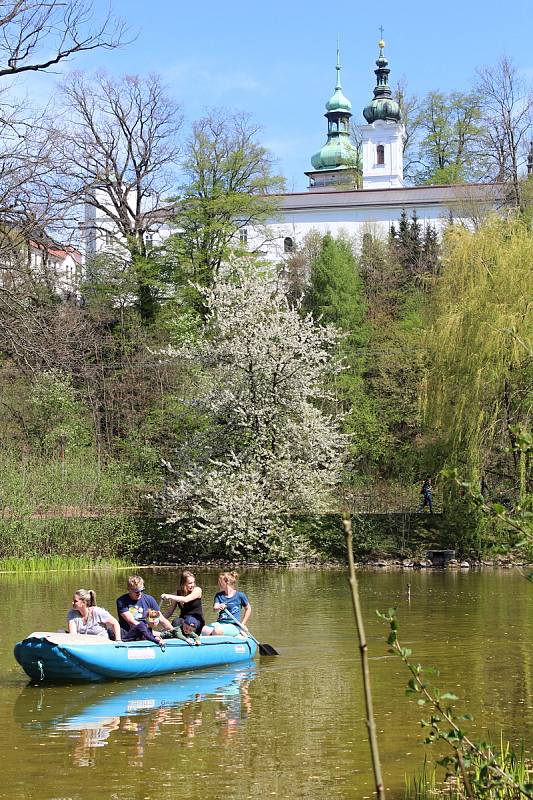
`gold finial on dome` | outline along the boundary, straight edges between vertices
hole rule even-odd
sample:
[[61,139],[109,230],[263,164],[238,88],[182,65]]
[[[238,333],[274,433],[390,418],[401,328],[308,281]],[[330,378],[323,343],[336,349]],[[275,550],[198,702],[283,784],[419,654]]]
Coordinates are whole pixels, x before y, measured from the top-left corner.
[[379,43],[378,41],[378,46],[381,50],[382,49],[385,47],[385,41],[383,39],[380,39]]

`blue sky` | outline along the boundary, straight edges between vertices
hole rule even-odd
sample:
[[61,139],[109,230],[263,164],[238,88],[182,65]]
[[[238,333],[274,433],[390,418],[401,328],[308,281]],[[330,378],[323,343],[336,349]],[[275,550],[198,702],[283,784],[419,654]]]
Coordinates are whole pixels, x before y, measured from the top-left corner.
[[[134,43],[118,51],[96,51],[72,62],[72,68],[93,71],[104,68],[113,75],[160,73],[174,97],[181,102],[185,118],[190,121],[212,106],[249,111],[263,128],[262,142],[273,152],[290,191],[304,190],[307,182],[303,172],[310,168],[310,157],[325,141],[324,103],[332,93],[335,79],[336,39],[340,37],[343,90],[352,102],[355,122],[364,122],[360,111],[372,96],[379,26],[383,25],[392,83],[404,76],[411,92],[423,94],[429,90],[468,90],[473,84],[476,67],[494,63],[506,53],[531,81],[533,77],[533,59],[530,42],[533,19],[533,0],[517,0],[511,5],[498,0],[449,0],[445,4],[409,0],[403,3],[384,0],[370,9],[365,4],[338,0],[334,3],[296,0],[271,0],[267,3],[239,0],[188,2],[171,0],[114,0],[112,6],[138,36]],[[47,96],[58,76],[32,76],[26,80],[27,91],[37,99]],[[94,0],[95,13],[106,10],[108,4],[102,0]]]

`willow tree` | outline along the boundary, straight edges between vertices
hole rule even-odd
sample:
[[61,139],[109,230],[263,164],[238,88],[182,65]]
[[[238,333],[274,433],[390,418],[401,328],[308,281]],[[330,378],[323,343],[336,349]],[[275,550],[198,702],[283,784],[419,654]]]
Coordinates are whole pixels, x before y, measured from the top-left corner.
[[458,465],[471,480],[479,480],[494,492],[513,500],[530,489],[530,465],[524,463],[518,443],[522,431],[531,427],[533,320],[531,294],[533,283],[533,237],[530,227],[520,221],[505,221],[498,218],[473,233],[459,227],[452,227],[445,236],[442,273],[434,297],[434,319],[427,339],[428,367],[423,394],[426,424],[439,433],[446,445],[448,461]]

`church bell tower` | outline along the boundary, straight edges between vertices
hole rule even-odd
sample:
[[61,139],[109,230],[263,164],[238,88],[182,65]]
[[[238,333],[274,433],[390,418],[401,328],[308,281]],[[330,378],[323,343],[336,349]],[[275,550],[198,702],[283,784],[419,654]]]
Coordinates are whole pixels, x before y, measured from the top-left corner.
[[363,114],[368,124],[359,126],[362,141],[363,163],[363,189],[399,188],[403,186],[403,146],[404,128],[402,124],[399,104],[393,99],[388,80],[389,73],[388,62],[384,55],[385,42],[381,39],[378,44],[379,54],[376,64],[376,83],[373,100],[365,107]]

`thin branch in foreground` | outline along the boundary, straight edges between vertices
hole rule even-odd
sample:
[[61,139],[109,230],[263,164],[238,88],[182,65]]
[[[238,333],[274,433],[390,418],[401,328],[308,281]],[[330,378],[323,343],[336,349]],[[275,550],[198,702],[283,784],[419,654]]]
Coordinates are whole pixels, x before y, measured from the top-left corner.
[[370,680],[370,674],[368,658],[368,649],[360,603],[353,551],[351,518],[343,517],[343,525],[345,530],[349,567],[349,580],[355,619],[359,641],[366,711],[366,723],[369,734],[369,739],[376,791],[378,800],[385,800],[385,791],[382,778],[378,744],[373,709]]

